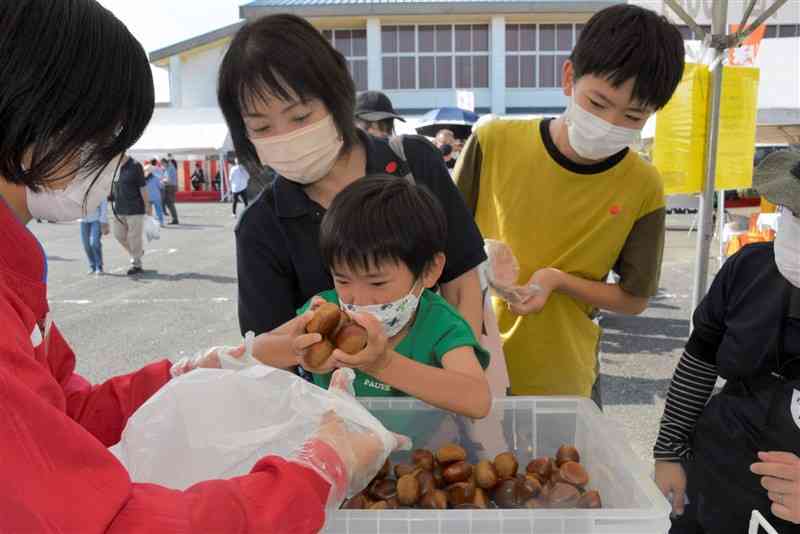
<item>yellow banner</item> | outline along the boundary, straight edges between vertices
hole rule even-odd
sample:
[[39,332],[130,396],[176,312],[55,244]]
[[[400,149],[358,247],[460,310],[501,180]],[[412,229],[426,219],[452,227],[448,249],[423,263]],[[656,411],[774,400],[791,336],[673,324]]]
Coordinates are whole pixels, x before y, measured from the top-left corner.
[[[687,64],[683,78],[669,103],[657,116],[653,156],[654,163],[661,173],[664,180],[666,194],[691,194],[700,192],[704,182],[710,83],[711,77],[707,65]],[[723,81],[716,172],[716,189],[738,189],[751,187],[755,146],[759,70],[755,68],[725,66],[723,70]]]

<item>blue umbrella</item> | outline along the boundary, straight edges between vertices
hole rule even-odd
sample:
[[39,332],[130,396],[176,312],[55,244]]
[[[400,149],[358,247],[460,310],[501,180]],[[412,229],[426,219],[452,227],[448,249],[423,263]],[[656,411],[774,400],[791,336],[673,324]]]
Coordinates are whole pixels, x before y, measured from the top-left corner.
[[473,125],[479,118],[477,114],[466,110],[455,107],[443,107],[434,109],[428,112],[421,118],[419,123],[415,128],[418,133],[430,137],[434,137],[439,130],[444,129],[452,130],[457,139],[467,139],[471,133]]

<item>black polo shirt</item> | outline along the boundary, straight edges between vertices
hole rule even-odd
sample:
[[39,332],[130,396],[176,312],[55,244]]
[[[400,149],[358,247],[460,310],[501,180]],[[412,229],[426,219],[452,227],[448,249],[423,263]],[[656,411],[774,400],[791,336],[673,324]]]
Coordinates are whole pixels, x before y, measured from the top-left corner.
[[114,211],[118,215],[145,215],[145,209],[144,200],[141,193],[141,188],[146,187],[146,180],[144,174],[142,165],[135,161],[133,158],[129,158],[127,162],[121,167],[119,177],[113,188]]
[[800,289],[794,287],[780,274],[774,260],[774,250],[772,242],[748,245],[727,261],[717,275],[709,291],[694,314],[694,330],[686,346],[686,352],[717,367],[718,375],[728,380],[743,380],[778,370],[772,347],[782,326],[782,348],[784,360],[800,355]]
[[[333,279],[323,263],[318,243],[320,224],[326,210],[308,197],[302,186],[278,176],[243,214],[236,231],[239,305],[239,320],[242,333],[252,331],[258,334],[274,329],[295,316],[297,309],[313,296],[333,287]],[[360,139],[365,147],[367,157],[366,174],[382,173],[404,177],[410,168],[417,183],[424,185],[439,199],[447,216],[448,234],[445,268],[439,283],[447,283],[476,267],[486,259],[481,235],[445,165],[440,152],[423,137],[406,136],[404,146],[407,164],[397,157],[385,140],[378,140],[359,131]]]

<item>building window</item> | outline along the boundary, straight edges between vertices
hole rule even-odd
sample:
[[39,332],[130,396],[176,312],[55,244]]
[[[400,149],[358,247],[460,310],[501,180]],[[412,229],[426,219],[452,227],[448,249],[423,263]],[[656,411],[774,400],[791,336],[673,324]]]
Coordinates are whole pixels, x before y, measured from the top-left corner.
[[508,24],[506,28],[506,87],[511,88],[555,88],[561,86],[563,64],[568,58],[583,28],[581,24]]
[[339,52],[343,54],[347,61],[348,69],[355,84],[357,91],[366,91],[368,86],[367,73],[368,69],[367,64],[367,43],[366,30],[360,29],[337,29],[335,30],[323,30],[322,34]]
[[383,89],[441,89],[464,88],[489,88],[489,25],[449,25],[416,25],[384,26],[381,33],[382,49]]

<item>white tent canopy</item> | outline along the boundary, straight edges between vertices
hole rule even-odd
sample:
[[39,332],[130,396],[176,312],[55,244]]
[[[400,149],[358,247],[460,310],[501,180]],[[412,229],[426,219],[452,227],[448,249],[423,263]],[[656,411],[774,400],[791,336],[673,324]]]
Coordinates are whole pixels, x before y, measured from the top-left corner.
[[163,156],[170,153],[177,157],[218,155],[233,149],[228,129],[220,110],[216,108],[156,108],[152,119],[142,137],[128,152],[133,158],[140,159]]

